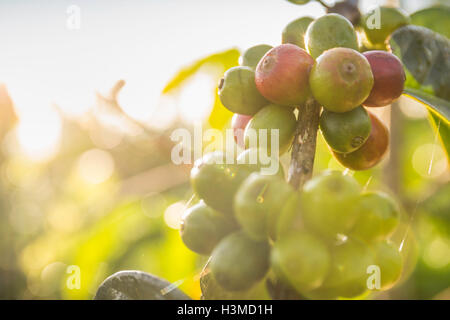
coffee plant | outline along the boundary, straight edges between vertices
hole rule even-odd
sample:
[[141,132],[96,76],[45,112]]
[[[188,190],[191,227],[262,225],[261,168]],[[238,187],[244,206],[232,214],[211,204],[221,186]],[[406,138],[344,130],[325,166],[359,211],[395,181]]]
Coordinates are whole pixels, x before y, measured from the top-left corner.
[[[381,163],[389,148],[390,130],[372,110],[393,104],[403,93],[426,106],[447,153],[449,149],[450,89],[449,30],[432,21],[436,11],[426,9],[409,16],[399,8],[381,7],[362,15],[354,1],[337,2],[332,8],[320,1],[327,9],[328,13],[316,19],[302,17],[289,23],[281,33],[281,44],[274,46],[263,44],[251,47],[241,54],[240,64],[226,71],[218,86],[218,96],[224,107],[234,113],[232,124],[236,145],[245,150],[230,164],[225,152],[218,151],[206,154],[196,162],[191,172],[191,185],[195,194],[183,216],[180,233],[183,243],[191,250],[208,258],[200,279],[203,299],[239,299],[264,298],[260,291],[268,291],[272,299],[317,299],[364,298],[374,291],[388,290],[396,285],[404,272],[404,266],[408,258],[400,249],[400,243],[394,239],[404,218],[404,208],[394,196],[378,191],[369,192],[353,178],[350,171],[368,170]],[[313,172],[317,132],[322,134],[334,158],[348,170],[343,172],[335,171]],[[278,171],[271,175],[265,173],[261,162],[238,161],[258,154],[263,147],[274,159],[290,152],[291,159],[287,175],[280,164]],[[127,296],[122,279],[125,275],[119,274],[116,279],[108,279],[99,289],[98,298],[108,298],[108,290],[122,291]],[[251,144],[253,137],[262,142],[261,129],[278,130],[278,148],[274,148],[268,138],[264,147],[260,142],[255,150]],[[380,13],[381,28],[373,28],[371,18]],[[159,298],[144,291],[142,285],[140,298]],[[310,1],[289,1],[302,6]],[[371,278],[374,266],[379,279]],[[140,275],[134,280],[140,284]]]

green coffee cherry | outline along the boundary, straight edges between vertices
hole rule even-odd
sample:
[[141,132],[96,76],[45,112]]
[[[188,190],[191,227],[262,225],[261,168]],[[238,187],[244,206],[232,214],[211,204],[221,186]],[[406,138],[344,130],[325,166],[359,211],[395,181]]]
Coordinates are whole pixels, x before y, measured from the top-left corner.
[[194,190],[199,197],[204,200],[206,204],[223,213],[232,214],[232,203],[236,192],[240,184],[250,173],[247,169],[236,164],[225,164],[226,158],[222,152],[214,152],[206,155],[201,159],[197,160],[191,172],[191,183]]
[[399,279],[402,273],[403,267],[403,259],[399,251],[399,248],[392,243],[387,241],[383,241],[375,244],[375,265],[379,266],[380,276],[380,290],[387,290],[392,288]]
[[253,173],[242,183],[236,194],[234,201],[234,208],[236,219],[246,233],[253,239],[258,240],[262,240],[268,237],[275,238],[277,220],[279,215],[287,201],[294,192],[293,188],[281,178],[277,176],[265,176],[257,173]]
[[299,5],[303,5],[309,2],[311,0],[288,0],[289,2]]
[[269,50],[273,48],[272,46],[264,44],[260,44],[262,45],[257,45],[252,47],[248,49],[242,54],[241,59],[241,65],[249,67],[255,71],[256,67],[261,59]]
[[355,203],[359,197],[360,187],[354,178],[348,176],[336,171],[327,171],[308,181],[304,186],[301,196],[301,206],[303,218],[306,227],[329,240],[334,240],[338,234],[346,234],[353,226],[356,219],[356,214]]
[[367,280],[368,276],[367,271],[368,267],[375,264],[375,259],[374,252],[363,242],[354,238],[348,238],[344,243],[333,246],[330,250],[332,258],[331,267],[328,276],[323,283],[323,287],[332,290],[338,296],[347,298],[351,298],[359,296],[367,290]]
[[200,279],[200,286],[202,294],[201,299],[210,300],[269,300],[270,296],[267,290],[264,280],[260,281],[253,286],[249,290],[233,291],[228,291],[223,288],[219,285],[210,271],[209,262],[205,267],[203,274]]
[[308,26],[315,20],[310,17],[302,17],[291,22],[283,29],[282,34],[282,44],[290,43],[298,46],[303,49],[305,49],[305,36]]
[[320,287],[328,274],[331,262],[331,257],[327,247],[322,241],[313,235],[306,232],[291,234],[275,242],[271,256],[271,264],[275,272],[287,285],[291,286],[300,293],[306,292]]
[[182,240],[188,248],[197,253],[206,255],[210,254],[219,241],[236,227],[232,221],[220,213],[207,206],[203,201],[186,210],[183,216],[180,231]]
[[359,149],[349,153],[344,153],[332,152],[335,159],[345,167],[354,170],[366,170],[371,168],[378,164],[384,157],[387,152],[389,144],[389,131],[385,124],[373,114],[369,112],[369,114],[371,121],[371,132],[368,139],[366,141]]
[[276,228],[276,240],[281,239],[291,234],[295,234],[305,232],[305,228],[303,218],[301,213],[300,198],[300,193],[294,192],[289,198],[284,205],[277,219]]
[[317,60],[310,73],[310,84],[312,92],[315,98],[323,107],[329,111],[341,113],[350,111],[360,106],[369,96],[374,84],[374,79],[370,65],[366,57],[353,49],[345,48],[334,48],[323,53]]
[[406,13],[402,10],[398,8],[388,7],[381,6],[371,11],[365,15],[362,19],[362,24],[367,38],[372,44],[376,45],[380,45],[384,44],[389,36],[398,28],[402,26],[406,25],[410,23],[410,19]]
[[249,148],[240,153],[237,159],[237,164],[252,172],[256,172],[261,173],[265,175],[275,175],[279,176],[284,179],[285,175],[285,172],[281,163],[279,159],[278,155],[274,155],[270,154],[264,149],[253,148]]
[[320,56],[321,54],[330,49],[339,47],[350,48],[358,51],[358,42],[356,33],[350,21],[339,14],[331,13],[332,14],[327,14],[313,21],[308,27],[305,39],[305,43],[307,50],[314,59]]
[[[257,147],[267,149],[270,155],[273,148],[272,143],[275,142],[278,144],[279,154],[285,153],[289,148],[292,142],[294,136],[296,125],[296,119],[292,108],[288,108],[273,104],[271,104],[266,106],[257,113],[253,117],[249,122],[244,133],[244,139],[246,148],[253,147]],[[278,140],[272,141],[272,129],[278,129]],[[262,138],[263,132],[259,131],[266,128],[266,142]]]
[[399,223],[400,215],[398,206],[394,200],[386,194],[379,192],[369,192],[361,195],[357,205],[358,209],[358,216],[355,224],[352,230],[351,234],[359,238],[368,242],[374,242],[386,239],[388,237],[394,232]]
[[237,291],[249,289],[259,281],[264,278],[269,268],[270,248],[268,242],[258,242],[251,239],[244,232],[235,232],[224,238],[216,247],[213,251],[210,259],[210,265],[211,271],[215,279],[220,286],[229,291]]
[[239,66],[241,67],[234,67],[225,72],[224,78],[222,78],[219,84],[219,96],[223,105],[232,112],[247,115],[253,115],[263,107],[269,103],[259,92],[255,84],[255,73],[250,67]]
[[362,146],[369,136],[371,131],[371,121],[368,113],[364,107],[360,106],[348,112],[340,113],[330,112],[326,110],[323,111],[320,117],[320,129],[326,141],[330,148],[337,152],[346,153],[354,151]]

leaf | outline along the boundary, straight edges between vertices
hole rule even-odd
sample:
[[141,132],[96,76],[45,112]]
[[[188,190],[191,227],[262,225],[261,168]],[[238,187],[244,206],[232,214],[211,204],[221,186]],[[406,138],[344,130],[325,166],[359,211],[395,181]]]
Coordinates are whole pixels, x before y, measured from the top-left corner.
[[[207,71],[212,71],[213,75],[217,77],[217,72],[219,72],[220,78],[224,72],[232,67],[237,66],[240,53],[238,49],[230,49],[223,52],[210,55],[195,62],[188,66],[181,69],[168,83],[162,91],[163,94],[170,94],[174,92],[178,92],[178,89],[181,89],[185,82],[198,72]],[[218,129],[222,129],[229,121],[233,114],[221,104],[216,88],[215,90],[213,108],[208,120],[211,127]],[[209,69],[206,67],[213,67]],[[219,78],[217,78],[218,83]]]
[[[409,89],[417,89],[444,99],[450,102],[450,40],[441,35],[423,27],[409,25],[398,29],[392,35],[390,43],[393,51],[402,61],[406,69],[407,78],[405,86]],[[442,116],[444,112],[439,112]]]
[[449,24],[450,14],[450,7],[443,5],[437,5],[432,7],[417,11],[410,16],[412,24],[425,27],[435,32],[439,33],[448,38],[450,38],[450,28]]
[[180,290],[176,288],[176,286],[165,280],[141,271],[120,271],[110,276],[100,285],[94,298],[94,300],[190,300],[190,298]]
[[222,67],[224,71],[232,67],[237,65],[240,54],[239,50],[235,49],[230,49],[223,52],[218,53],[210,55],[195,62],[190,65],[183,68],[167,83],[162,92],[163,94],[167,94],[176,89],[180,88],[184,82],[200,70],[203,66],[211,64],[218,65]]
[[449,123],[445,123],[442,119],[438,117],[434,114],[430,112],[430,120],[440,139],[446,153],[448,161],[450,162],[450,128]]
[[416,89],[406,88],[403,94],[425,105],[433,115],[442,119],[446,123],[448,123],[450,118],[450,102],[444,100],[425,92]]
[[407,80],[405,94],[427,106],[430,112],[430,121],[441,141],[447,155],[447,159],[450,159],[450,129],[449,125],[450,113],[450,41],[450,29],[448,23],[450,16],[450,7],[444,6],[438,6],[417,11],[411,15],[411,23],[415,25],[401,28],[392,35],[391,44],[392,49],[402,60],[406,68]]

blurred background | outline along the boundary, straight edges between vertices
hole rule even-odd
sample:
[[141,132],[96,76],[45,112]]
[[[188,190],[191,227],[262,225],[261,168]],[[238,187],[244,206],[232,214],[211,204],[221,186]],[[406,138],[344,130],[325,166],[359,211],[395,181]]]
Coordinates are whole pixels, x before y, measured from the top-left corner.
[[[300,7],[281,0],[212,1],[208,0],[61,1],[2,0],[0,4],[0,242],[0,299],[91,299],[98,286],[107,276],[119,270],[138,269],[160,276],[176,284],[193,298],[200,298],[199,276],[206,259],[190,252],[181,242],[178,232],[180,217],[192,193],[189,184],[189,165],[175,166],[170,159],[173,145],[169,135],[177,128],[191,128],[200,122],[206,128],[227,129],[232,115],[217,100],[216,83],[225,70],[238,64],[239,50],[261,43],[276,45],[281,42],[281,31],[288,22],[306,14],[315,18],[326,12],[317,2]],[[426,109],[412,100],[402,97],[397,106],[400,110],[399,135],[393,142],[395,158],[389,157],[376,169],[353,174],[368,189],[386,190],[397,195],[409,217],[404,233],[413,238],[408,273],[401,285],[377,298],[428,299],[450,299],[450,206],[449,165],[444,151],[430,126]],[[316,172],[329,168],[344,170],[331,156],[320,134],[315,167]],[[440,1],[402,0],[402,6],[409,13]],[[80,286],[69,284],[73,269],[74,265],[79,272]],[[384,1],[360,1],[363,12]],[[383,108],[378,114],[389,123],[389,108]],[[281,160],[288,166],[289,156]]]

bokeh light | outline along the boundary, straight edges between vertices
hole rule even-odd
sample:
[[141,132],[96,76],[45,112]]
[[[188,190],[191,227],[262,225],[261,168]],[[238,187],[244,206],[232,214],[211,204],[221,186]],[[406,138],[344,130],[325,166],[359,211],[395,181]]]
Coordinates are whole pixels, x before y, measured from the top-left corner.
[[107,152],[99,149],[93,149],[87,151],[80,156],[78,164],[78,171],[83,180],[91,184],[98,184],[103,182],[110,178],[113,173],[114,169],[114,160],[111,155]]
[[180,227],[182,216],[186,208],[186,202],[184,201],[179,201],[167,207],[164,213],[164,220],[168,227],[172,228],[173,229],[179,229]]
[[446,157],[445,152],[441,146],[437,144],[425,144],[418,147],[414,152],[412,159],[411,159],[414,170],[421,176],[425,178],[433,178],[438,177],[446,173],[448,168],[448,163]]

